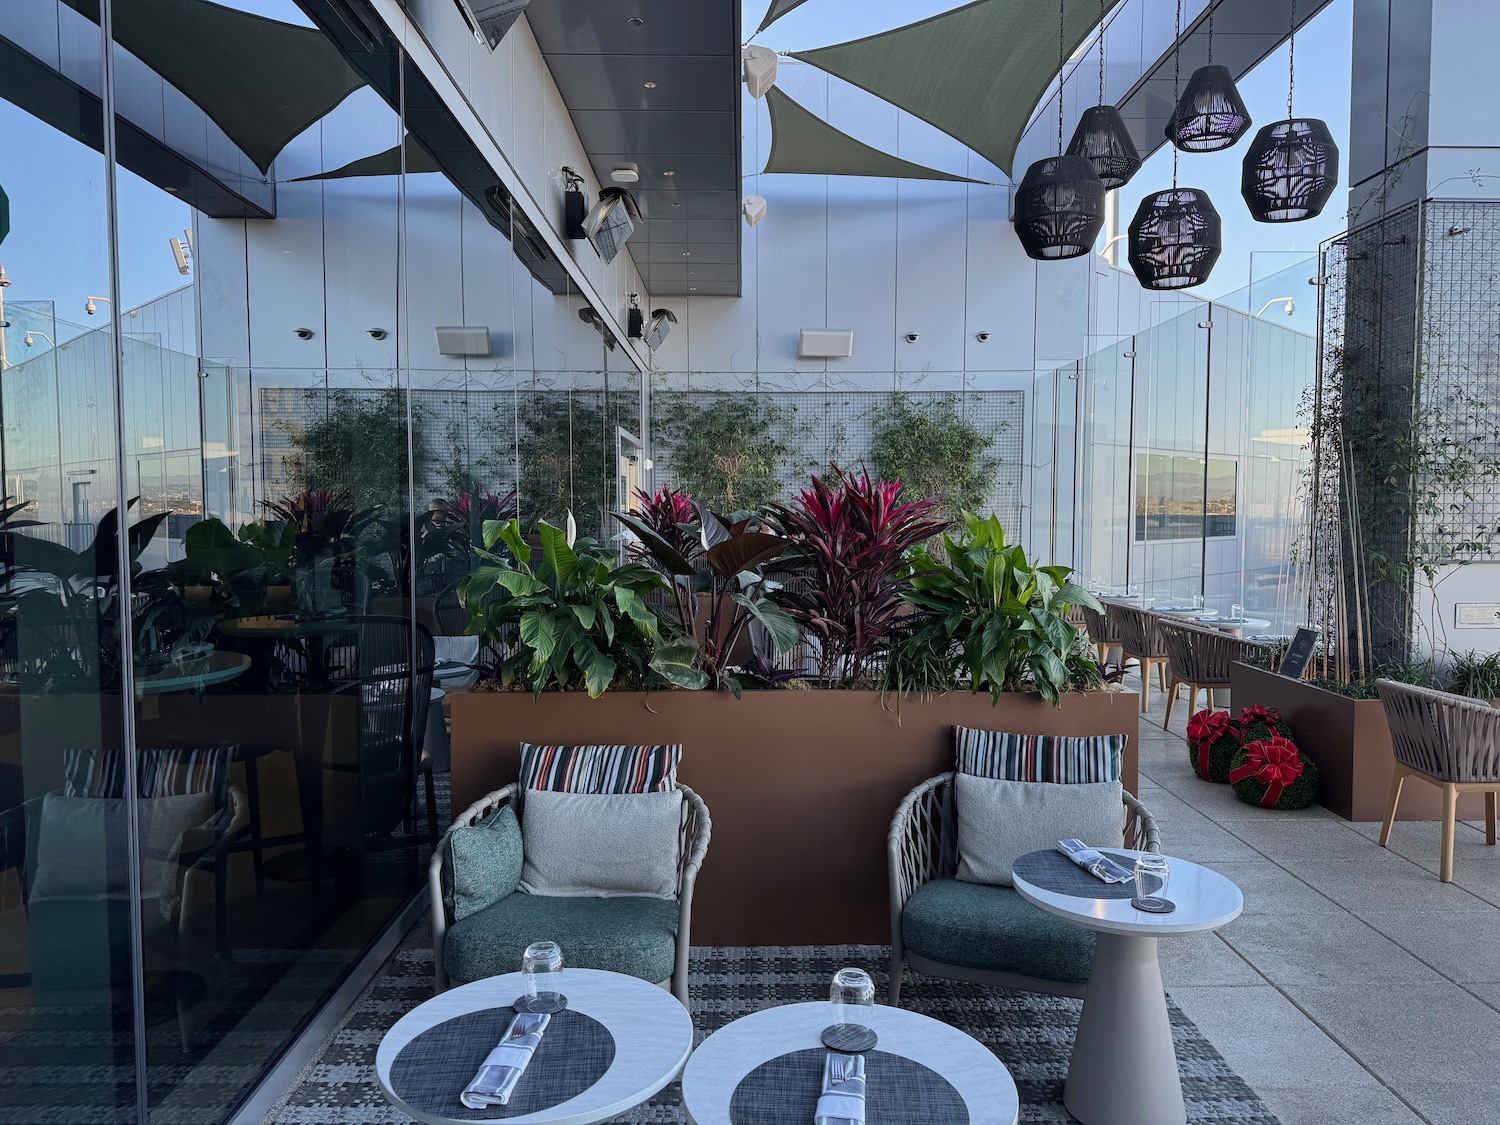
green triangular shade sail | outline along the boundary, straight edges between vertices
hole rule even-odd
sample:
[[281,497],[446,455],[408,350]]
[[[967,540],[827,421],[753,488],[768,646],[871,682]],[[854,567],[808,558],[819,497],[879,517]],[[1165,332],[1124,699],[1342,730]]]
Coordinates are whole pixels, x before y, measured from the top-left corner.
[[773,0],[757,31],[763,31],[782,16],[806,2],[806,0]]
[[[959,140],[1011,175],[1015,151],[1032,113],[1058,72],[1059,6],[1046,0],[980,0],[908,26],[858,40],[792,55],[892,103]],[[1100,0],[1062,0],[1064,52],[1070,56],[1099,22]],[[1111,9],[1118,0],[1105,0]]]
[[935,180],[974,183],[979,181],[916,164],[878,150],[834,128],[777,88],[772,87],[767,96],[773,135],[771,151],[764,172],[769,173],[858,176]]
[[[323,173],[293,178],[291,182],[400,175],[403,171],[401,146],[397,145],[380,153],[357,159],[337,169]],[[437,163],[422,145],[409,135],[405,140],[405,171],[410,174],[442,171]]]
[[[264,174],[287,143],[337,106],[364,83],[322,32],[231,9],[205,0],[116,0],[111,11],[115,40],[203,110]],[[99,20],[99,0],[64,0],[71,7],[95,22]]]

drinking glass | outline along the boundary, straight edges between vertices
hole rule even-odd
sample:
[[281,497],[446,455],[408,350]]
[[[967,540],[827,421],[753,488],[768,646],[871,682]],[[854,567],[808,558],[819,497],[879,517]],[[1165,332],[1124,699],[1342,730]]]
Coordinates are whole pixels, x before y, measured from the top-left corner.
[[1205,601],[1204,595],[1200,593],[1192,595],[1192,606],[1194,610],[1203,610]]
[[1164,896],[1169,882],[1170,869],[1166,857],[1155,853],[1142,853],[1136,860],[1134,871],[1137,899],[1160,898]]
[[562,998],[556,987],[564,966],[562,952],[558,944],[549,940],[530,944],[523,953],[522,970],[525,987],[524,999],[530,1011],[547,1011],[552,1005],[561,1003]]
[[1236,622],[1240,621],[1243,617],[1243,606],[1237,603],[1231,605],[1230,610],[1230,620]]
[[835,1024],[868,1027],[870,1020],[870,1014],[874,1001],[874,985],[869,975],[861,969],[846,968],[838,971],[833,977],[830,993]]

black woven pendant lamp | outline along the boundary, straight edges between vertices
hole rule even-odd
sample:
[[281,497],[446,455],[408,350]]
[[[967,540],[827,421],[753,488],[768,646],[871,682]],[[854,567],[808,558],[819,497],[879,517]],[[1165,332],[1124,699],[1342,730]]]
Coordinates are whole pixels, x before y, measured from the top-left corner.
[[[1171,118],[1165,128],[1165,136],[1176,148],[1188,152],[1211,152],[1230,148],[1247,132],[1252,123],[1246,106],[1238,91],[1232,74],[1226,67],[1212,63],[1215,0],[1209,0],[1208,64],[1195,70],[1181,93]],[[1181,49],[1180,25],[1176,52]]]
[[[1128,228],[1127,245],[1129,263],[1142,287],[1153,290],[1178,290],[1198,285],[1207,280],[1222,251],[1222,226],[1220,216],[1206,193],[1200,189],[1179,187],[1177,183],[1177,155],[1174,149],[1172,189],[1149,195],[1142,200]],[[1181,2],[1177,1],[1177,24],[1180,40]],[[1179,74],[1174,68],[1174,90]]]
[[1015,193],[1013,226],[1027,256],[1037,260],[1064,260],[1090,253],[1103,226],[1106,188],[1089,159],[1063,153],[1063,70],[1066,52],[1063,6],[1059,4],[1059,90],[1058,155],[1032,162]]
[[1293,112],[1296,6],[1292,3],[1292,34],[1289,39],[1288,119],[1263,127],[1252,141],[1243,164],[1241,193],[1254,220],[1273,223],[1305,221],[1319,215],[1334,192],[1339,178],[1339,151],[1326,123],[1320,119],[1296,118]]
[[1105,103],[1105,38],[1106,0],[1101,0],[1099,36],[1099,104],[1084,110],[1066,151],[1068,156],[1080,156],[1090,161],[1108,191],[1124,186],[1141,167],[1142,161],[1117,106]]

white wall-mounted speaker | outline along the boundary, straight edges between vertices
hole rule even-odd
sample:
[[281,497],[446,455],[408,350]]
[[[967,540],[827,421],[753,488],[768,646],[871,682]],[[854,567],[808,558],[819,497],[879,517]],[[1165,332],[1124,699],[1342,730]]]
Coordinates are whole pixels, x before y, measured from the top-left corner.
[[811,329],[801,329],[799,354],[801,358],[847,358],[852,356],[852,348],[853,334],[851,330]]
[[749,226],[754,227],[765,217],[767,210],[767,202],[762,196],[752,194],[744,197],[743,204],[743,211],[746,222]]
[[489,330],[488,326],[437,326],[435,330],[439,354],[451,356],[490,356],[492,352]]
[[761,46],[749,46],[744,48],[742,55],[745,82],[752,96],[757,99],[763,98],[776,81],[778,68],[777,54],[772,49]]

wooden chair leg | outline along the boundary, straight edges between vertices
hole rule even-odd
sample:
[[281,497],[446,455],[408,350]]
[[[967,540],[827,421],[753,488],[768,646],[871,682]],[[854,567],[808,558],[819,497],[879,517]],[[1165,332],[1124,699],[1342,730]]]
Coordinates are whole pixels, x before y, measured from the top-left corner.
[[1456,806],[1458,791],[1454,784],[1450,783],[1443,786],[1444,803],[1442,829],[1442,852],[1440,862],[1440,881],[1445,882],[1452,882],[1454,840],[1455,836]]
[[1164,726],[1170,727],[1172,713],[1182,684],[1174,675],[1171,680],[1167,698],[1165,721]]
[[1158,680],[1159,685],[1163,691],[1167,690],[1167,666],[1165,660],[1157,663]]
[[1142,687],[1140,709],[1142,714],[1148,710],[1151,685],[1151,676],[1152,666],[1148,660],[1142,657],[1139,664]]
[[1486,841],[1488,845],[1495,845],[1497,841],[1497,796],[1500,796],[1496,791],[1492,790],[1485,793],[1486,811]]
[[1378,841],[1381,847],[1387,847],[1395,819],[1400,796],[1407,771],[1399,764],[1394,768],[1387,812]]

